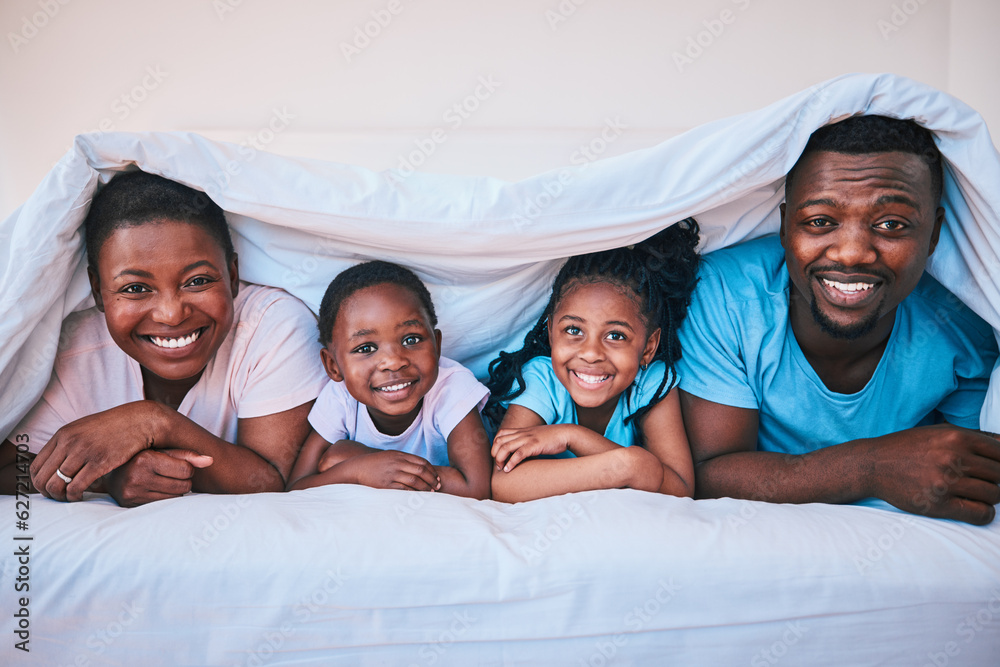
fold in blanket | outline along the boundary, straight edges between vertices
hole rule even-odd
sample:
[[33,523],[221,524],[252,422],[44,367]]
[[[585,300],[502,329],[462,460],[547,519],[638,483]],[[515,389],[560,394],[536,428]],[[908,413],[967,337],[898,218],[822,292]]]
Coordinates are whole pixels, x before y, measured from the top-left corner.
[[[414,269],[429,285],[442,322],[444,354],[470,366],[480,377],[497,350],[513,346],[540,311],[561,258],[636,242],[685,217],[696,216],[703,231],[703,252],[776,231],[785,175],[816,128],[854,114],[877,114],[914,119],[934,131],[947,164],[944,199],[947,221],[929,271],[996,329],[1000,326],[1000,291],[993,278],[1000,256],[1000,159],[980,115],[953,97],[908,79],[890,75],[847,75],[822,83],[760,110],[707,124],[651,148],[581,166],[558,169],[513,183],[491,178],[417,173],[377,172],[355,166],[277,156],[184,133],[121,133],[81,135],[26,203],[0,225],[0,395],[0,432],[6,433],[38,399],[49,377],[64,315],[90,304],[80,226],[96,187],[130,164],[205,191],[228,212],[244,280],[288,289],[315,310],[329,279],[348,266],[368,257],[397,261]],[[983,429],[1000,432],[1000,370],[995,369],[982,420]]]

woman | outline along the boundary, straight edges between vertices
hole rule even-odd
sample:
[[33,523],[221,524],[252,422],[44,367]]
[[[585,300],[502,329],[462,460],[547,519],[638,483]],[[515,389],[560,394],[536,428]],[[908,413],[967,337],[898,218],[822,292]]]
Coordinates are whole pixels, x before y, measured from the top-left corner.
[[3,490],[10,494],[17,462],[14,442],[37,454],[31,465],[31,478],[38,491],[57,500],[80,500],[85,490],[108,491],[120,504],[131,506],[193,492],[240,493],[282,490],[297,452],[308,432],[306,416],[325,379],[314,337],[315,318],[303,304],[280,290],[239,283],[237,259],[222,210],[203,193],[143,171],[118,175],[95,196],[85,222],[89,275],[96,307],[67,317],[52,377],[40,401],[0,446]]

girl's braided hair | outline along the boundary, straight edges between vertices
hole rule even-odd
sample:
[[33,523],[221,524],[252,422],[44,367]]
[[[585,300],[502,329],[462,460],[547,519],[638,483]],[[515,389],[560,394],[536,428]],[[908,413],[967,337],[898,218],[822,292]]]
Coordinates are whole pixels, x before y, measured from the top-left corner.
[[651,401],[633,413],[626,421],[636,420],[639,424],[646,413],[676,385],[674,367],[682,353],[678,330],[686,315],[696,281],[700,257],[696,250],[699,239],[699,228],[694,218],[688,218],[633,246],[571,257],[556,276],[548,303],[536,323],[526,335],[521,349],[512,353],[502,352],[490,363],[488,387],[492,395],[484,412],[496,428],[507,411],[500,404],[519,396],[526,389],[521,367],[533,357],[551,355],[547,327],[549,318],[570,286],[583,283],[608,283],[631,290],[639,297],[640,312],[644,318],[648,335],[658,328],[662,331],[660,341],[653,360],[662,360],[668,369]]

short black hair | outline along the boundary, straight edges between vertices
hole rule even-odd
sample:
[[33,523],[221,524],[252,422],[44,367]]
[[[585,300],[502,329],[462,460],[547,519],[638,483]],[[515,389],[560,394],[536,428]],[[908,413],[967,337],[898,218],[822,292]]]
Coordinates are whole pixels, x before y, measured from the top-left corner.
[[437,318],[429,291],[421,280],[409,269],[390,262],[375,260],[353,266],[341,272],[330,283],[321,302],[319,313],[319,342],[325,347],[331,342],[333,329],[339,309],[343,302],[359,290],[382,284],[394,284],[409,290],[418,298],[426,311],[432,327],[437,327]]
[[90,266],[96,270],[100,250],[111,235],[119,229],[164,221],[176,221],[194,225],[203,229],[218,242],[228,261],[234,257],[235,253],[229,229],[222,209],[204,193],[166,178],[141,171],[132,171],[116,175],[94,197],[84,223],[87,256]]
[[852,155],[892,152],[901,152],[916,155],[923,159],[930,171],[932,193],[935,204],[939,203],[943,188],[943,170],[941,154],[934,141],[933,133],[911,119],[905,120],[876,115],[852,116],[851,118],[820,128],[813,133],[798,160],[786,176],[785,187],[787,192],[794,178],[797,169],[807,155],[817,152],[831,152]]

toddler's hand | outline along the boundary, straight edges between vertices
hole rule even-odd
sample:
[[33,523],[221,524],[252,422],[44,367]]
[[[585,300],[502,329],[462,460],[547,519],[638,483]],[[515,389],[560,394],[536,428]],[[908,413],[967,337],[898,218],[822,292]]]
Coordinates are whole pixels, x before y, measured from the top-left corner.
[[567,430],[561,425],[541,425],[523,428],[506,428],[499,431],[494,439],[491,454],[495,460],[497,468],[509,472],[525,459],[541,455],[553,455],[563,453],[569,447],[565,437]]
[[377,488],[399,489],[421,491],[435,491],[441,489],[441,481],[434,468],[427,460],[412,454],[391,450],[387,450],[356,457],[353,461],[358,467],[356,475],[360,484]]
[[343,459],[343,457],[340,453],[335,451],[335,447],[329,445],[320,457],[317,467],[317,473],[323,473],[331,468]]

